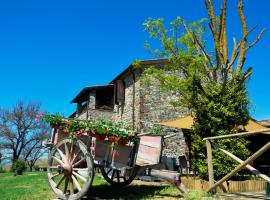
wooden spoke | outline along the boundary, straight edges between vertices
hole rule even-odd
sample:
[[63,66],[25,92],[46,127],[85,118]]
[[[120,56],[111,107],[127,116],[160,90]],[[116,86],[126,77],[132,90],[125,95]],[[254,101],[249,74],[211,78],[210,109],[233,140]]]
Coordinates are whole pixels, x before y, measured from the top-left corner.
[[106,173],[108,176],[109,174],[112,170],[112,168],[110,168]]
[[66,158],[69,159],[70,152],[69,151],[67,143],[65,143],[64,146],[65,146],[65,150]]
[[65,178],[65,174],[60,180],[56,186],[56,188],[60,188],[59,187]]
[[70,191],[71,195],[74,194],[74,186],[72,178],[70,176]]
[[74,171],[72,173],[77,177],[84,181],[85,182],[88,180],[82,176]]
[[111,178],[113,180],[114,179],[115,171],[116,170],[113,170]]
[[72,162],[71,160],[71,164],[73,164],[77,158],[77,157],[79,153],[80,152],[75,153],[74,151]]
[[66,156],[64,154],[58,147],[57,150],[61,157],[64,162],[67,162]]
[[110,168],[108,168],[100,167],[101,173],[105,180],[109,183],[114,186],[121,187],[127,186],[128,185],[134,180],[136,176],[136,171],[134,170],[130,172],[132,173],[128,176],[126,176],[122,175],[121,171],[116,169]]
[[60,175],[60,173],[56,174],[51,177],[52,179]]
[[71,144],[70,150],[69,154],[70,152],[70,161],[69,159],[70,163],[72,159],[73,147],[73,141]]
[[74,171],[88,171],[88,168],[73,168]]
[[85,162],[85,158],[84,158],[80,160],[79,161],[72,165],[72,167],[75,167],[82,163],[84,160]]
[[64,162],[57,158],[58,157],[52,156],[52,158],[62,166],[64,166]]
[[69,178],[67,176],[65,179],[64,192],[65,195],[67,192],[68,185],[69,181]]
[[79,183],[76,178],[72,175],[72,179],[76,186],[79,191],[81,190],[81,187]]
[[50,169],[59,169],[59,166],[49,166]]
[[117,170],[117,180],[119,184],[120,181],[120,171]]

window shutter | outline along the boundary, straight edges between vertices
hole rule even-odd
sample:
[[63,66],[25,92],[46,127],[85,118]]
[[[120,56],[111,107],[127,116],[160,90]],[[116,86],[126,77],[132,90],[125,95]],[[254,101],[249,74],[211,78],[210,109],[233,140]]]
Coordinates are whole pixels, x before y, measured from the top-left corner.
[[123,105],[125,100],[125,88],[124,81],[122,80],[117,80],[116,85],[116,99],[115,103],[119,105]]

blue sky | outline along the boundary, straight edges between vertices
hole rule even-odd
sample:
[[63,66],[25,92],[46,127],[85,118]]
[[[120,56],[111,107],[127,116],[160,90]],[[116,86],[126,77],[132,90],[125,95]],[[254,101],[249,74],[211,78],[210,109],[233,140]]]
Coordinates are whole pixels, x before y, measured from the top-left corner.
[[[143,47],[144,41],[148,39],[147,33],[143,31],[143,21],[149,17],[155,18],[162,17],[168,22],[180,16],[189,22],[206,17],[204,0],[138,0],[134,1],[128,0],[90,0],[66,1],[54,0],[16,0],[0,0],[0,67],[1,71],[0,86],[0,107],[11,107],[19,99],[26,101],[42,102],[43,108],[51,112],[58,112],[68,115],[74,111],[75,105],[70,104],[71,99],[85,86],[92,85],[106,84],[136,59],[147,59],[154,58]],[[249,27],[258,24],[260,28],[264,27],[268,29],[259,43],[248,54],[246,66],[252,66],[254,70],[248,85],[250,98],[252,102],[251,115],[257,119],[263,119],[270,118],[270,92],[269,88],[270,82],[270,49],[269,45],[270,35],[270,0],[245,0],[245,11]],[[228,7],[228,39],[230,43],[233,36],[240,38],[241,30],[236,10],[237,0],[230,0]]]

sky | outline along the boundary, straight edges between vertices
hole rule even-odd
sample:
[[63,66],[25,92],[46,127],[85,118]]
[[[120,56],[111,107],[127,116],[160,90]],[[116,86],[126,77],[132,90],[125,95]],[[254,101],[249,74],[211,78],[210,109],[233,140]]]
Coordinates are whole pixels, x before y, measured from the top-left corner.
[[[144,49],[144,42],[149,39],[147,34],[144,30],[143,23],[148,17],[155,18],[163,17],[167,24],[178,16],[190,22],[207,17],[205,6],[203,0],[106,0],[78,0],[74,1],[64,0],[0,0],[0,108],[12,107],[19,100],[42,103],[42,108],[52,113],[58,112],[68,116],[77,108],[69,102],[86,86],[107,84],[135,60],[153,59],[154,57]],[[246,67],[253,66],[253,71],[252,77],[248,84],[249,94],[251,102],[251,116],[257,120],[270,119],[270,42],[270,0],[244,0],[245,10],[248,26],[251,27],[258,24],[258,29],[253,36],[264,26],[267,30],[261,40],[247,55]],[[237,12],[237,0],[230,0],[228,4],[228,41],[232,43],[232,37],[237,37],[240,41],[241,31],[240,24]],[[222,1],[216,0],[216,7]]]

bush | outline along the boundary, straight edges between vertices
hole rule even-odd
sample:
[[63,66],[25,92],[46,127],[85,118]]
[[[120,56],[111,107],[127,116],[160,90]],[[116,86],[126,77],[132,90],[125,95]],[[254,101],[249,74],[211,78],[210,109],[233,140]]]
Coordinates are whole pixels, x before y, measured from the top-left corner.
[[6,171],[5,170],[0,168],[0,173],[6,173]]
[[23,174],[23,170],[24,172],[27,168],[25,161],[22,160],[19,160],[15,161],[12,165],[12,170],[15,174],[16,175],[21,175]]
[[[209,84],[208,93],[208,98],[197,99],[195,103],[199,103],[194,113],[194,122],[192,138],[192,166],[193,170],[198,171],[201,179],[208,180],[207,155],[205,142],[202,138],[229,134],[244,131],[240,128],[248,123],[249,117],[247,91],[245,87],[245,82],[232,80],[227,82],[228,87],[222,88],[222,85],[210,86]],[[238,163],[217,149],[213,149],[213,159],[214,179],[216,180],[220,179],[233,170],[238,164]],[[220,147],[227,150],[233,154],[244,160],[248,157],[250,153],[248,148],[249,140],[243,137],[236,138],[229,138],[215,141]],[[243,174],[243,170],[237,174]]]

